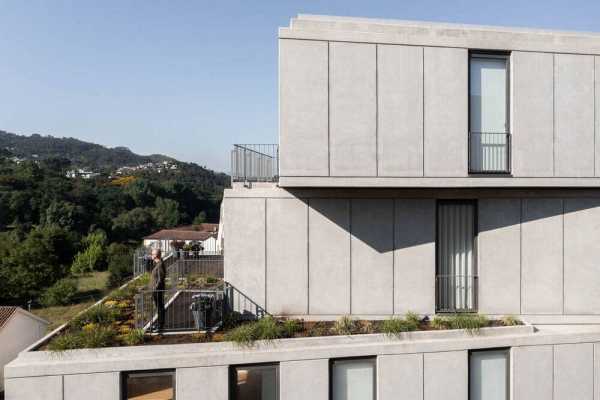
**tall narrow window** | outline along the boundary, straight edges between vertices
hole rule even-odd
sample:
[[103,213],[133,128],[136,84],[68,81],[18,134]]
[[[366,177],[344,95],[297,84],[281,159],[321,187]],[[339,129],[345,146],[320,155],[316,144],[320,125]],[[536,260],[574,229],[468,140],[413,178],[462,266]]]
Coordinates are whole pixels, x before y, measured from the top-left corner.
[[469,386],[470,400],[509,400],[509,349],[503,349],[501,350],[493,350],[471,351],[469,357]]
[[231,396],[232,400],[279,400],[278,364],[270,364],[268,365],[259,365],[237,366],[231,368]]
[[376,400],[375,382],[376,370],[376,358],[362,358],[360,359],[343,359],[331,361],[331,400]]
[[444,312],[477,311],[477,272],[475,259],[476,215],[476,201],[462,200],[438,201],[437,220],[437,230],[436,251],[437,257],[436,266],[437,270],[436,283],[437,311]]
[[509,96],[509,81],[508,67],[509,59],[508,55],[499,55],[472,53],[470,57],[469,98],[470,107],[469,160],[469,172],[474,173],[510,173]]
[[155,371],[131,372],[123,374],[123,396],[124,400],[175,400],[175,371],[169,370],[167,371]]

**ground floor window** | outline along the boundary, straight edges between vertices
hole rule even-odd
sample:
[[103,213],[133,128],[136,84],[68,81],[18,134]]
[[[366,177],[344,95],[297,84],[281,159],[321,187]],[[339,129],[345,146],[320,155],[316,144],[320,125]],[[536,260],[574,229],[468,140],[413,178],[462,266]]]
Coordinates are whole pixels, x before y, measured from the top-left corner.
[[491,350],[471,351],[469,355],[469,396],[470,400],[508,400],[510,383],[509,376],[509,349],[500,349],[498,350]]
[[330,364],[330,373],[331,383],[330,388],[331,394],[330,396],[331,400],[376,400],[376,389],[375,385],[376,379],[376,358],[359,358],[357,359],[344,359],[332,360]]
[[234,400],[279,400],[279,371],[278,364],[263,364],[259,365],[255,365],[235,366],[231,367],[230,373],[231,399]]
[[171,400],[175,399],[175,370],[165,370],[163,371],[153,371],[131,372],[124,373],[122,377],[123,387],[123,400]]

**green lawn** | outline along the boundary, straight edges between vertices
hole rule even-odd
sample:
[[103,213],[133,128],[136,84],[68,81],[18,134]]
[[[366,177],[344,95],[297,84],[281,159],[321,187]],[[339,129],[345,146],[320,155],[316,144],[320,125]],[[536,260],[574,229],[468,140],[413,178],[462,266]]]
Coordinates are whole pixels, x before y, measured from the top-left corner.
[[107,270],[84,275],[77,278],[78,293],[74,304],[66,306],[58,306],[43,308],[32,309],[33,314],[45,319],[50,322],[48,329],[50,331],[55,329],[59,326],[73,318],[77,314],[102,298],[110,291],[107,285],[109,274]]

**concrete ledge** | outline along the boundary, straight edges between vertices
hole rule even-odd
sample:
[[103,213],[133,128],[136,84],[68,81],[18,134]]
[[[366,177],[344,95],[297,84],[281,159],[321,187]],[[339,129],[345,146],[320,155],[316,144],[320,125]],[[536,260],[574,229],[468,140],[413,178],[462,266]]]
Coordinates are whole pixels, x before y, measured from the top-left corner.
[[253,347],[241,347],[231,342],[198,344],[158,345],[65,351],[61,353],[43,352],[24,352],[4,369],[7,378],[123,371],[144,369],[183,368],[269,362],[295,361],[325,358],[353,357],[371,355],[441,352],[473,349],[569,343],[591,343],[600,342],[600,328],[557,332],[553,331],[535,333],[532,325],[511,327],[483,328],[477,335],[460,330],[452,331],[432,331],[405,333],[396,338],[380,334],[368,335],[322,337],[278,340],[270,342],[259,342]]
[[303,187],[324,188],[328,187],[343,188],[600,188],[600,178],[592,177],[581,178],[571,177],[549,177],[545,178],[535,177],[507,177],[501,176],[493,177],[374,177],[295,177],[284,176],[279,178],[279,186],[285,188],[299,188]]
[[487,49],[569,53],[574,54],[600,54],[600,35],[596,33],[560,31],[489,26],[378,19],[304,15],[300,15],[291,20],[290,27],[279,28],[279,38],[284,39],[326,40],[331,41],[396,44],[464,48],[483,48]]

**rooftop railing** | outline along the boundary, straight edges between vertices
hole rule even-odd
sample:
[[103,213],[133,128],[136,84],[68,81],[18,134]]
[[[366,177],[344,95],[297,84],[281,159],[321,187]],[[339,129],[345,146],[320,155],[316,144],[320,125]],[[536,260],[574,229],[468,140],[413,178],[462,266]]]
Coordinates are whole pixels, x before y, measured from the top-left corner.
[[469,137],[469,173],[474,174],[509,174],[511,171],[510,167],[511,163],[511,137],[510,133],[504,132],[470,132]]
[[235,144],[231,154],[231,176],[233,182],[276,182],[278,179],[279,150],[277,144]]

